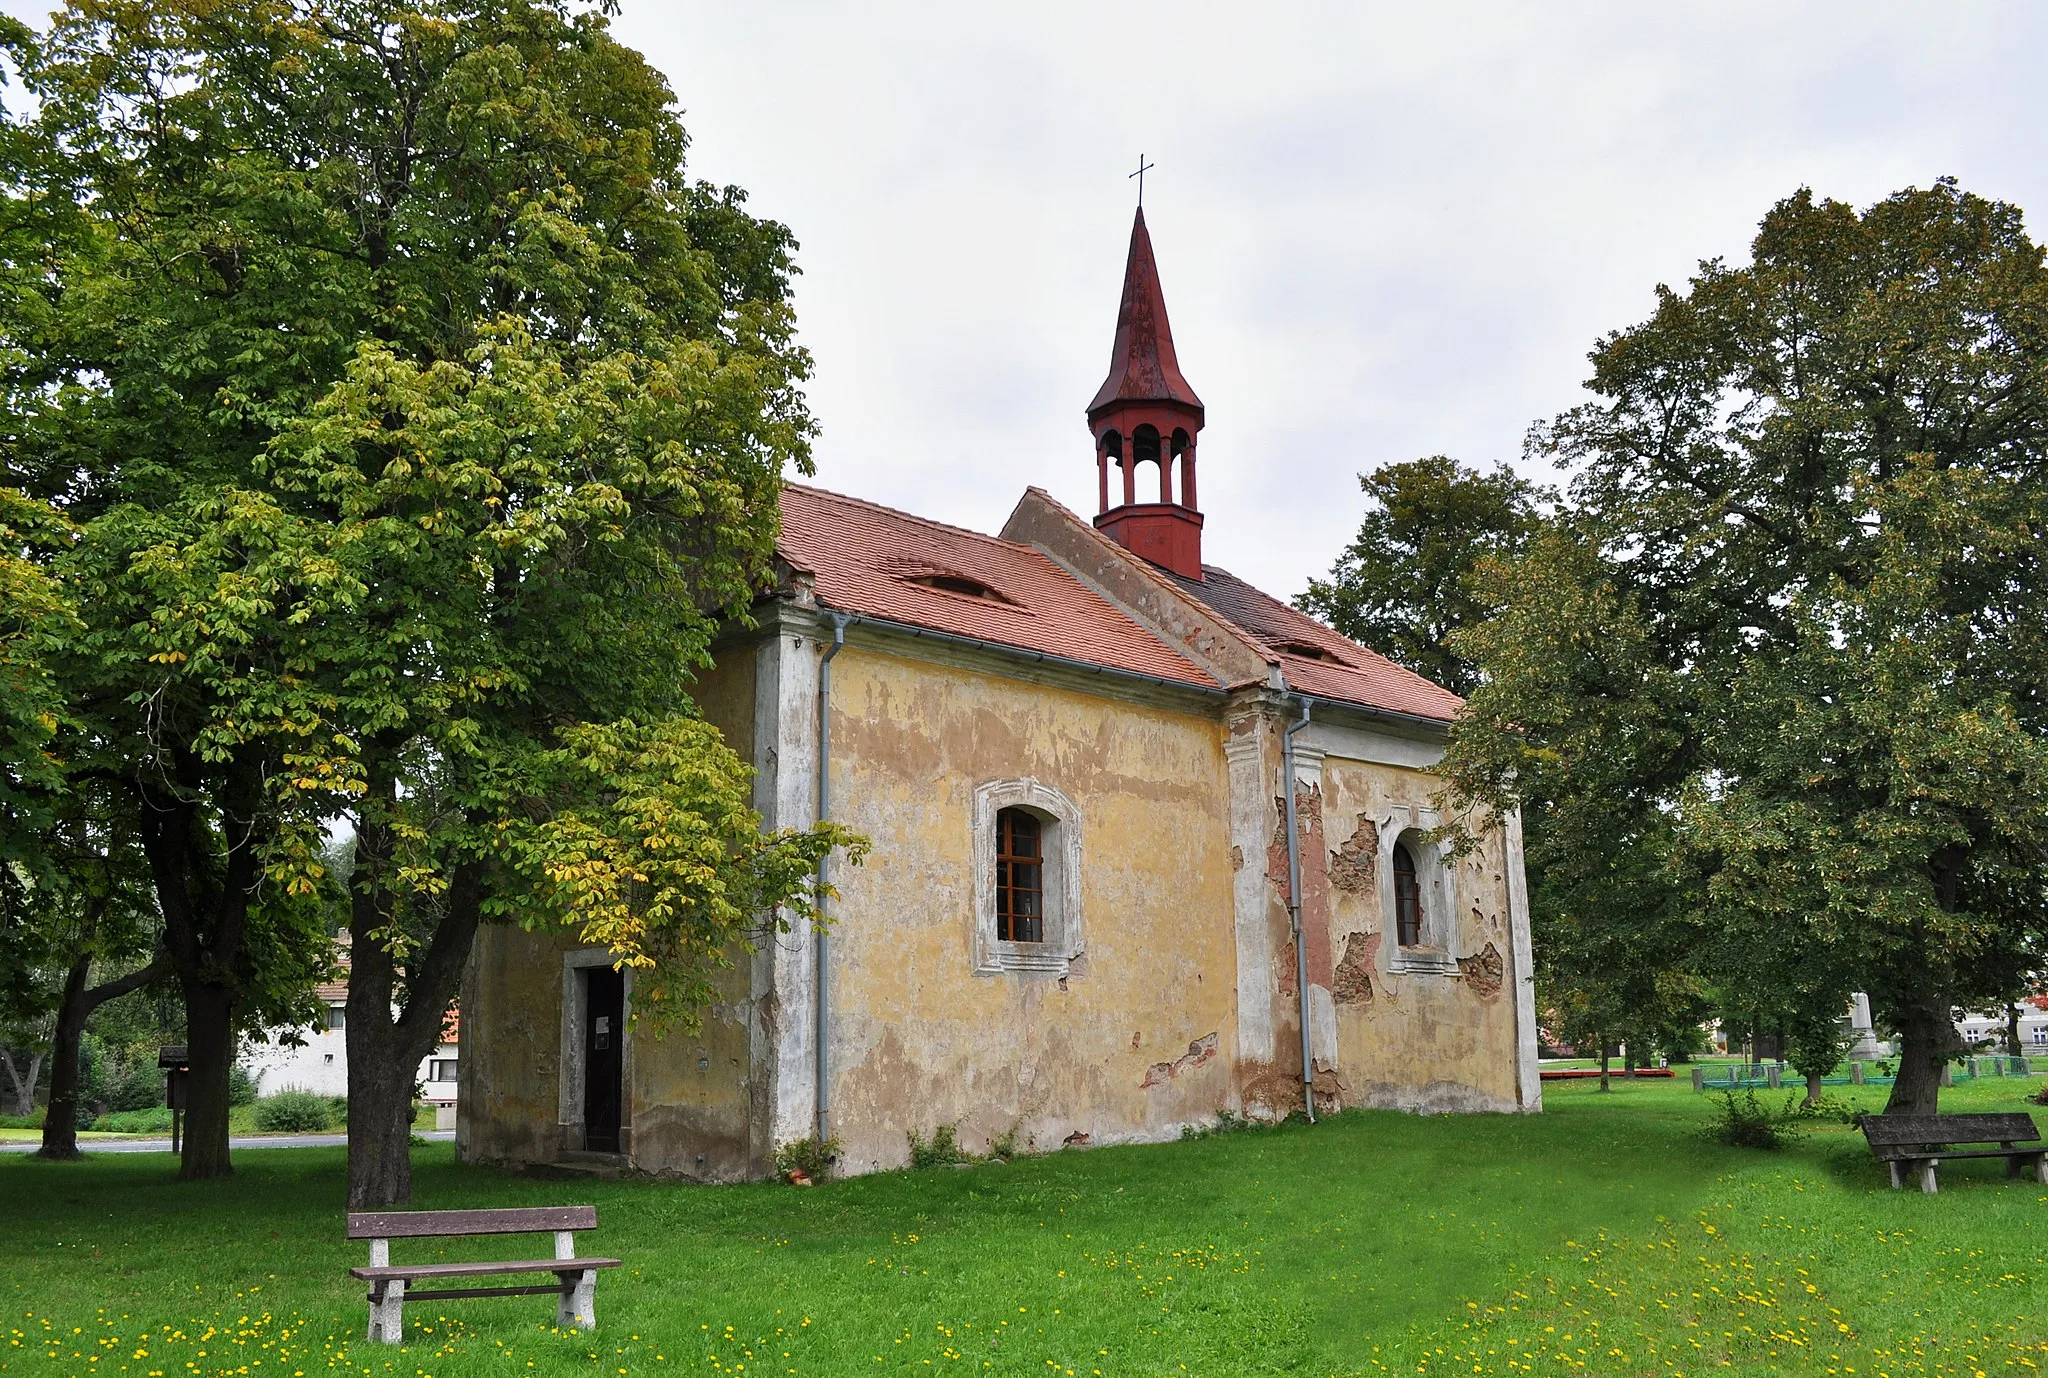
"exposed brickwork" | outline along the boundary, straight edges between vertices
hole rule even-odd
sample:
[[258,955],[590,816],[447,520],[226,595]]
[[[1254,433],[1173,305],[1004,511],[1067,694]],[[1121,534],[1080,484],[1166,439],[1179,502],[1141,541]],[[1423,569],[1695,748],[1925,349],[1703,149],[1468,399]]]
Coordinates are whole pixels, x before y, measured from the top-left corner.
[[[1309,983],[1328,987],[1332,978],[1332,957],[1329,933],[1329,878],[1321,861],[1324,855],[1321,788],[1313,786],[1296,791],[1296,808],[1299,844],[1301,926],[1304,933]],[[1268,851],[1266,876],[1284,902],[1288,889],[1287,846],[1284,797],[1274,797],[1275,826]],[[1284,968],[1278,975],[1281,994],[1295,994],[1295,956],[1291,942],[1284,953]]]
[[1490,940],[1481,951],[1472,957],[1457,959],[1465,984],[1483,999],[1496,999],[1503,989],[1504,959]]
[[1381,936],[1374,932],[1354,932],[1347,935],[1343,957],[1335,970],[1332,996],[1337,1004],[1371,1004],[1375,997],[1371,976]]
[[1350,893],[1369,893],[1374,889],[1379,843],[1378,827],[1365,814],[1359,814],[1353,834],[1340,848],[1330,853],[1328,869],[1330,882],[1336,889]]
[[1216,1056],[1219,1045],[1219,1035],[1213,1032],[1188,1044],[1186,1053],[1175,1061],[1152,1064],[1141,1083],[1141,1088],[1148,1088],[1168,1082],[1184,1072],[1205,1065]]

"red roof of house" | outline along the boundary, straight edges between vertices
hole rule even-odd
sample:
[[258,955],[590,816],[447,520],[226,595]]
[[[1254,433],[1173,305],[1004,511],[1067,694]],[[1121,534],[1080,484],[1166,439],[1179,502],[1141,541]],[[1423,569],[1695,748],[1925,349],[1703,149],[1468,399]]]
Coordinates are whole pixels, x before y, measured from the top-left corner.
[[[1033,547],[938,523],[875,504],[813,488],[792,485],[783,490],[779,552],[789,564],[813,576],[818,600],[830,608],[1211,689],[1218,681]],[[987,596],[931,586],[929,580],[965,581],[988,590]]]
[[[812,575],[819,601],[830,608],[1205,687],[1218,681],[1034,547],[927,520],[869,502],[794,484],[783,491],[780,553],[791,565]],[[1291,688],[1315,697],[1444,722],[1454,719],[1464,700],[1213,565],[1198,582],[1145,563],[1144,567],[1203,605],[1281,667]],[[938,578],[965,581],[989,590],[985,597],[918,581]]]
[[1220,568],[1205,565],[1203,581],[1193,581],[1164,570],[1158,571],[1190,597],[1202,603],[1257,644],[1271,652],[1284,671],[1289,686],[1305,694],[1448,723],[1465,702],[1458,695],[1360,645]]

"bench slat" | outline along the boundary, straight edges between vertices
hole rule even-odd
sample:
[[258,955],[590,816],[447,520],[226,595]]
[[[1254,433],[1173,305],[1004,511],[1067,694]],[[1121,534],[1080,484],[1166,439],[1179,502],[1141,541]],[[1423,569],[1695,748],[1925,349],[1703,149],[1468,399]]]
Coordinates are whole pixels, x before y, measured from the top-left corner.
[[350,1213],[347,1218],[347,1239],[386,1239],[543,1232],[590,1229],[597,1225],[595,1206],[471,1210]]
[[528,1286],[447,1289],[438,1289],[415,1292],[409,1289],[406,1296],[407,1302],[464,1298],[484,1298],[498,1296],[544,1295],[559,1295],[562,1290],[562,1284],[552,1284]]
[[1864,1116],[1861,1127],[1872,1148],[1908,1145],[1913,1146],[1973,1143],[2020,1143],[2040,1140],[2040,1134],[2031,1116],[2023,1113],[2000,1113],[1921,1116],[1899,1115]]
[[399,1278],[407,1279],[422,1278],[476,1276],[506,1273],[541,1272],[574,1273],[582,1270],[622,1266],[620,1260],[605,1258],[573,1258],[503,1262],[484,1261],[413,1265],[387,1265],[350,1268],[350,1275],[365,1281]]

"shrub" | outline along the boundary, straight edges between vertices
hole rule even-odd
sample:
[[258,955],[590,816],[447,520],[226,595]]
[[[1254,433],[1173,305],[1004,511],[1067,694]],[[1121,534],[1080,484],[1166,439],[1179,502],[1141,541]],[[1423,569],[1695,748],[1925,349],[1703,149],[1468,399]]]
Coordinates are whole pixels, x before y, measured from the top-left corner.
[[1853,1127],[1858,1127],[1865,1112],[1852,1102],[1833,1094],[1825,1093],[1814,1103],[1799,1102],[1796,1113],[1800,1119],[1812,1121],[1829,1120]]
[[778,1174],[785,1176],[799,1171],[814,1181],[822,1180],[828,1176],[841,1150],[841,1141],[835,1136],[821,1140],[812,1135],[777,1146],[774,1155],[774,1164]]
[[255,1114],[256,1125],[261,1131],[283,1133],[304,1133],[325,1131],[332,1126],[332,1108],[329,1098],[299,1089],[287,1089],[257,1102]]
[[37,1107],[33,1113],[27,1116],[0,1116],[0,1128],[17,1129],[32,1129],[39,1130],[43,1127],[47,1111],[47,1107]]
[[988,1157],[997,1161],[1008,1162],[1019,1156],[1021,1151],[1018,1142],[1020,1127],[1014,1122],[1010,1127],[990,1139]]
[[154,1067],[138,1062],[122,1068],[108,1078],[104,1088],[104,1097],[109,1110],[116,1112],[144,1111],[161,1107],[164,1100],[163,1074]]
[[111,1112],[97,1116],[90,1128],[99,1132],[138,1134],[166,1134],[172,1129],[172,1111],[160,1106],[148,1108]]
[[1791,1093],[1782,1108],[1774,1110],[1761,1102],[1753,1089],[1746,1089],[1739,1098],[1733,1091],[1723,1093],[1712,1132],[1715,1139],[1730,1146],[1775,1150],[1784,1147],[1803,1127],[1799,1093]]
[[236,1064],[230,1068],[228,1096],[230,1107],[251,1106],[258,1100],[258,1092],[256,1082],[245,1067]]
[[972,1157],[960,1148],[957,1142],[956,1126],[943,1124],[936,1127],[930,1140],[924,1140],[914,1130],[907,1133],[912,1168],[917,1169],[958,1164],[972,1161]]

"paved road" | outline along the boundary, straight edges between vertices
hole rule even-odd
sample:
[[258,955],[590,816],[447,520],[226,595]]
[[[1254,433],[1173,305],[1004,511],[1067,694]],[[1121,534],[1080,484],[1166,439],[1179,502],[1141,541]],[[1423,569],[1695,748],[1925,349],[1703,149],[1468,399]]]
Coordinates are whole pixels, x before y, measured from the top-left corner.
[[[316,1134],[235,1137],[230,1140],[230,1149],[328,1147],[346,1144],[346,1135],[339,1133]],[[126,1139],[80,1139],[80,1148],[88,1154],[106,1152],[126,1153],[149,1152],[169,1152],[171,1147],[168,1136]],[[34,1141],[9,1141],[0,1144],[0,1151],[33,1152],[39,1145]],[[437,1142],[453,1141],[454,1131],[426,1131],[420,1137]]]

